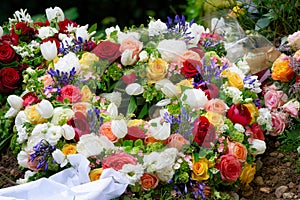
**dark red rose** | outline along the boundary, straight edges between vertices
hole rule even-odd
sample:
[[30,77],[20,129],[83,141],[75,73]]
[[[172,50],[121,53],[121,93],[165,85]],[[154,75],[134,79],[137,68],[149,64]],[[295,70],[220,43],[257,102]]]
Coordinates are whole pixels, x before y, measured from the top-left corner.
[[22,97],[23,101],[23,106],[25,107],[29,106],[33,104],[39,103],[41,100],[39,100],[37,96],[33,92],[29,92],[27,93]]
[[259,124],[255,123],[253,123],[250,128],[251,128],[251,130],[253,133],[253,137],[254,139],[265,140],[264,133]]
[[200,146],[202,146],[206,148],[210,148],[212,147],[211,144],[215,144],[216,140],[216,134],[214,126],[212,125],[206,117],[202,116],[201,116],[197,118],[194,123],[194,127],[192,131],[192,132],[194,136],[194,141]]
[[239,104],[233,104],[229,109],[227,113],[227,117],[234,123],[238,123],[245,127],[245,126],[251,122],[252,118],[250,113],[247,107],[243,105]]
[[200,73],[200,68],[201,70],[202,65],[200,61],[192,60],[193,59],[188,59],[183,62],[183,67],[181,68],[181,72],[185,77],[190,78],[191,78]]
[[50,24],[48,20],[44,21],[46,22],[34,22],[34,25],[41,27],[46,26],[50,26]]
[[140,139],[144,140],[146,137],[146,135],[144,131],[138,127],[134,126],[130,126],[132,127],[128,127],[128,132],[124,138],[126,140],[131,140],[136,141],[134,140]]
[[[24,22],[20,22],[16,23],[15,27],[12,27],[13,30],[14,28],[18,31],[16,33],[20,36],[21,40],[29,42],[33,40],[36,36],[36,35],[38,32],[37,30],[29,26],[28,23]],[[19,33],[20,31],[20,34]]]
[[60,33],[65,33],[69,32],[67,30],[67,26],[69,26],[73,25],[73,27],[77,27],[78,25],[77,23],[71,20],[66,18],[64,21],[58,22],[59,30]]
[[47,38],[42,41],[42,43],[49,42],[47,41],[53,42],[57,43],[56,44],[57,49],[59,49],[60,45],[60,41],[56,38],[52,37],[51,38]]
[[120,46],[119,44],[114,43],[110,41],[103,41],[97,45],[93,50],[92,52],[96,55],[101,59],[105,59],[109,61],[109,62],[113,62],[118,58],[120,57],[121,53],[119,50]]
[[130,84],[135,82],[136,78],[136,75],[133,71],[132,73],[122,76],[122,80],[123,80],[125,84]]
[[15,50],[9,45],[7,44],[2,44],[4,45],[0,45],[0,61],[3,63],[8,64],[16,60],[17,58]]
[[19,86],[21,79],[21,77],[19,73],[16,69],[12,68],[4,68],[0,70],[0,93],[7,94],[13,93]]
[[19,37],[16,33],[12,32],[13,33],[3,35],[0,39],[0,43],[2,44],[6,44],[10,45],[17,46],[19,42]]
[[75,132],[75,140],[78,141],[82,135],[88,134],[90,133],[90,129],[87,117],[81,112],[75,112],[75,116],[68,121],[67,124],[73,127]]
[[215,98],[217,98],[219,95],[219,89],[215,84],[209,83],[203,83],[199,85],[198,88],[200,88],[203,92],[204,90],[204,92],[209,100]]

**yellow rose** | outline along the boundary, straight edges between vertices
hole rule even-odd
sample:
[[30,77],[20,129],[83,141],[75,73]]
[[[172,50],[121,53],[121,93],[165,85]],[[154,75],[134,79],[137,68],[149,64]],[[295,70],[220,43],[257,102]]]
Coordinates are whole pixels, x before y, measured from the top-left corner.
[[98,168],[91,170],[89,174],[90,180],[93,181],[99,180],[103,170],[102,168]]
[[149,61],[147,71],[147,76],[150,82],[155,82],[161,80],[166,76],[168,67],[168,63],[162,59],[159,58],[154,61]]
[[248,109],[251,115],[252,120],[251,120],[250,124],[251,122],[251,124],[255,122],[256,118],[257,116],[258,118],[258,109],[255,105],[254,103],[248,103],[243,105],[246,106]]
[[222,73],[222,75],[225,75],[227,77],[228,81],[228,85],[234,87],[239,88],[237,89],[242,90],[244,88],[244,84],[242,79],[239,75],[238,73],[229,71],[230,70],[224,70]]
[[80,62],[81,70],[88,70],[90,66],[93,62],[95,62],[99,61],[99,58],[94,54],[89,52],[85,52],[87,53],[84,53],[79,61]]
[[239,178],[243,184],[247,185],[247,184],[251,183],[254,178],[256,171],[256,165],[255,163],[251,164],[245,163],[245,165],[243,169]]
[[25,111],[24,109],[25,114],[32,125],[33,124],[39,124],[44,123],[48,120],[44,118],[40,115],[40,114],[36,109],[36,105],[34,105],[32,106],[26,107]]
[[208,170],[209,162],[206,158],[202,158],[197,162],[196,163],[193,159],[193,164],[192,179],[195,180],[199,181],[206,180],[209,178]]
[[182,80],[178,83],[176,85],[177,89],[180,94],[182,93],[181,88],[181,86],[193,88],[192,81],[192,80],[191,80],[186,79]]
[[63,154],[66,155],[76,154],[77,153],[76,146],[75,144],[65,144],[62,149]]
[[130,120],[127,124],[128,127],[137,126],[135,127],[139,126],[144,125],[145,121],[144,123],[144,120],[140,119],[132,119],[134,120]]
[[91,101],[92,93],[88,86],[86,85],[85,85],[81,88],[81,92],[82,96],[81,101],[88,102],[90,102]]
[[220,114],[215,112],[210,112],[210,111],[208,112],[204,115],[209,121],[211,123],[216,127],[219,127],[223,125],[224,123],[223,115]]

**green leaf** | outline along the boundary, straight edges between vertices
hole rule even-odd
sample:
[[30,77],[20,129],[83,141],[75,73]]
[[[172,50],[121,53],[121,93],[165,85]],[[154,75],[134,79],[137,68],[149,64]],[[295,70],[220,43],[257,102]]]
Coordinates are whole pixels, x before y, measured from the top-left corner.
[[134,143],[134,146],[137,147],[143,147],[143,141],[141,139],[137,139]]
[[133,146],[133,141],[131,140],[125,140],[123,145],[126,147],[126,146],[131,147]]
[[127,115],[134,113],[137,108],[136,102],[134,96],[131,96],[130,99],[129,105],[127,111]]
[[96,23],[92,25],[88,30],[89,33],[92,33],[93,31],[97,31],[97,23]]
[[73,7],[69,9],[65,11],[64,10],[65,17],[71,20],[76,20],[79,16],[79,15],[78,11],[76,7]]
[[257,31],[261,29],[266,28],[270,23],[270,19],[268,18],[262,18],[258,20],[255,25],[255,30]]
[[146,115],[148,114],[148,104],[144,104],[144,105],[138,116],[139,119],[141,119]]

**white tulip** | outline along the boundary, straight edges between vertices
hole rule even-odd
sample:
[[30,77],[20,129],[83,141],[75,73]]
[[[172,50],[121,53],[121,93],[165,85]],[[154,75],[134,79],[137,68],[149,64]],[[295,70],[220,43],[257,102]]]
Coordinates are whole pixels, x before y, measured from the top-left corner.
[[168,79],[164,79],[157,81],[155,84],[155,89],[160,90],[164,87],[164,85],[168,83],[173,83]]
[[199,108],[203,109],[208,100],[204,92],[200,89],[186,89],[181,96],[181,100],[183,103],[188,105],[193,109]]
[[75,131],[73,127],[69,125],[65,124],[62,126],[63,132],[62,134],[63,136],[66,140],[72,140],[75,136]]
[[171,100],[169,99],[164,99],[156,103],[156,106],[161,106],[162,107],[167,105],[171,103]]
[[148,51],[144,51],[144,50],[140,52],[139,55],[139,62],[147,62],[149,58],[149,56],[147,52]]
[[114,135],[118,137],[119,138],[124,138],[128,131],[127,125],[124,119],[120,119],[122,120],[112,120],[111,128]]
[[126,93],[129,95],[138,95],[143,93],[144,91],[144,90],[143,86],[137,83],[133,83],[128,85],[127,86],[125,89]]
[[0,37],[4,36],[3,35],[3,29],[1,25],[0,27]]
[[169,98],[177,97],[179,94],[177,87],[172,83],[168,83],[164,85],[162,89],[161,87],[161,91]]
[[56,18],[58,22],[63,21],[64,21],[65,17],[64,18],[64,13],[61,8],[57,7],[52,8],[52,7],[48,8],[46,10],[46,16],[49,22],[50,22],[54,19]]
[[9,118],[14,117],[18,114],[19,110],[17,110],[12,107],[6,112],[5,117],[5,118]]
[[46,60],[50,61],[54,59],[57,55],[58,51],[57,52],[57,47],[55,42],[47,41],[49,42],[45,42],[40,45],[40,49],[43,56]]
[[53,116],[53,113],[54,109],[51,103],[47,100],[43,99],[40,103],[37,104],[36,109],[40,114],[43,118],[47,119]]
[[164,122],[161,125],[161,117],[160,117],[153,119],[149,121],[150,126],[149,129],[150,132],[153,137],[154,138],[158,140],[163,140],[167,139],[170,135],[171,131],[171,127],[170,123]]
[[16,110],[20,110],[23,106],[23,99],[20,97],[16,95],[9,95],[7,99],[7,101],[10,106]]
[[[251,146],[250,144],[251,152],[254,155],[262,154],[264,153],[266,149],[266,145],[265,141],[257,139],[253,139],[252,142]],[[252,150],[252,148],[254,149],[256,150]]]
[[121,54],[121,61],[122,65],[127,66],[132,65],[136,62],[137,58],[136,54],[135,56],[133,56],[133,52],[134,51],[127,49]]
[[110,103],[107,109],[107,111],[110,115],[111,116],[115,118],[118,116],[118,109],[115,103]]
[[68,163],[68,159],[67,161],[66,157],[61,150],[57,149],[53,152],[52,151],[52,156],[56,163],[57,161],[58,165],[59,163],[61,167],[63,167]]
[[169,63],[176,62],[177,62],[181,55],[182,55],[187,51],[187,47],[185,42],[181,40],[177,40],[173,39],[171,40],[163,40],[158,44],[157,48],[160,53],[161,53],[162,59]]

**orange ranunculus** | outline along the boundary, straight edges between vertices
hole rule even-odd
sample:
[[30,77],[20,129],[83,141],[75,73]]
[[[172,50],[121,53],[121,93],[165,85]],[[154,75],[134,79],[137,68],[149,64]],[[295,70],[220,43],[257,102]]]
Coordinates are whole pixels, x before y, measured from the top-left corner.
[[153,174],[148,173],[144,173],[141,178],[141,185],[144,190],[148,190],[156,188],[158,184],[159,180],[157,176]]
[[274,80],[278,80],[284,82],[289,82],[293,77],[295,73],[294,73],[293,69],[289,66],[290,62],[290,60],[288,56],[284,54],[281,54],[274,62],[271,69],[272,73],[272,75],[271,75]]
[[118,137],[114,135],[111,129],[111,122],[107,122],[103,124],[102,124],[99,130],[99,133],[97,134],[101,135],[101,134],[105,136],[112,142],[116,142],[118,139]]
[[99,180],[101,175],[103,171],[103,169],[101,168],[98,168],[91,170],[89,174],[90,180],[93,181]]
[[238,142],[232,142],[228,141],[228,145],[227,148],[228,154],[231,154],[235,156],[240,162],[244,162],[246,160],[247,156],[247,148],[242,144]]
[[206,180],[209,178],[208,169],[209,165],[209,161],[205,158],[201,158],[200,160],[196,162],[193,159],[193,164],[192,179],[195,180],[199,181]]
[[63,154],[66,155],[76,154],[77,153],[76,146],[75,144],[65,144],[62,149]]

